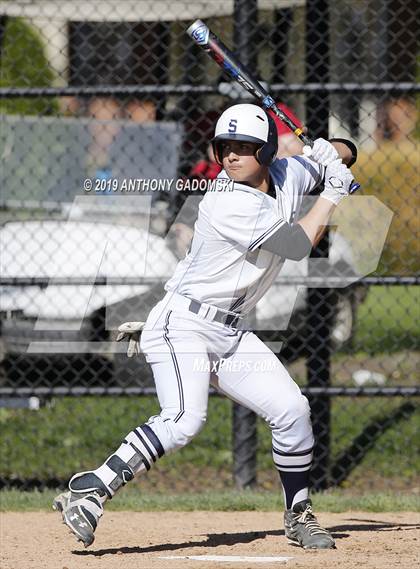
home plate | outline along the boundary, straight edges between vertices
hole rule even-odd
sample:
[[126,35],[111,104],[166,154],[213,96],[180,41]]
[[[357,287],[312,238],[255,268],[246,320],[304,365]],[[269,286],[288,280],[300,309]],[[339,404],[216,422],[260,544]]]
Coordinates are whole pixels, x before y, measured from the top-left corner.
[[283,557],[263,556],[265,557],[257,556],[233,556],[211,555],[198,555],[196,556],[170,556],[160,557],[161,559],[172,560],[177,560],[184,559],[202,561],[210,561],[224,563],[222,562],[255,563],[285,563],[294,557]]

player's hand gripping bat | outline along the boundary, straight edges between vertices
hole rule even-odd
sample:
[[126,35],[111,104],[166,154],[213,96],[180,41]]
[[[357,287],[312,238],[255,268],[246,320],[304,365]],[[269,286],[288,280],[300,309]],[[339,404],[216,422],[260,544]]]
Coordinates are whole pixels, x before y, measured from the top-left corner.
[[[295,124],[282,110],[278,108],[274,100],[258,81],[254,78],[215,34],[211,32],[205,23],[200,20],[196,20],[187,30],[188,35],[214,59],[219,66],[223,68],[226,73],[240,84],[247,91],[257,99],[265,110],[271,110],[278,118],[284,122],[305,145],[312,148],[314,141],[304,133],[302,129]],[[359,188],[361,184],[353,183],[348,193],[353,193]]]

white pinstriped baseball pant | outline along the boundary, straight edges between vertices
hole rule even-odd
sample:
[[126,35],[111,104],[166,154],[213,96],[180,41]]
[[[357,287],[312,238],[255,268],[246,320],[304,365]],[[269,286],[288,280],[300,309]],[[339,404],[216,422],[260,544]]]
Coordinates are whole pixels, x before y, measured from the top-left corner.
[[313,439],[309,405],[307,400],[282,364],[266,345],[252,332],[231,328],[220,323],[203,318],[204,314],[213,312],[205,304],[197,315],[189,311],[190,299],[170,292],[151,310],[141,337],[141,348],[152,368],[161,410],[160,414],[150,418],[147,423],[157,436],[166,454],[186,445],[200,430],[206,422],[209,385],[211,384],[231,399],[254,411],[266,421],[272,433],[273,457],[275,464],[279,470],[290,468],[294,471],[306,470],[312,455]]

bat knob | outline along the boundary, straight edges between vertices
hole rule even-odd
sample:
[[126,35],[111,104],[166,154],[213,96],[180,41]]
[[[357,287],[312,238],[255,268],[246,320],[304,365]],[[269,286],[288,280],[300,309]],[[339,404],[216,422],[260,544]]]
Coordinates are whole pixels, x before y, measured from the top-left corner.
[[353,194],[354,193],[361,188],[361,187],[360,183],[356,182],[355,183],[354,179],[350,186],[349,190],[349,194]]
[[306,157],[310,157],[312,154],[313,148],[309,145],[304,145],[302,151],[302,152]]

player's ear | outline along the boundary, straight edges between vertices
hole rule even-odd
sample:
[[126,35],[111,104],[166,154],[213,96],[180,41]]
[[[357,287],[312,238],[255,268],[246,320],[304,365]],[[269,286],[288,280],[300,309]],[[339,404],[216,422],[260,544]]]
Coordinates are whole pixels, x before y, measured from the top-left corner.
[[[273,162],[273,158],[272,153],[273,149],[272,148],[268,148],[268,144],[258,146],[254,154],[255,157],[258,163],[265,166],[272,163]],[[277,149],[276,147],[276,151],[277,153]]]
[[255,150],[254,155],[255,158],[259,164],[262,164],[261,158],[261,146]]
[[217,141],[213,140],[212,143],[213,152],[216,163],[222,166],[222,165],[223,143],[221,141]]

